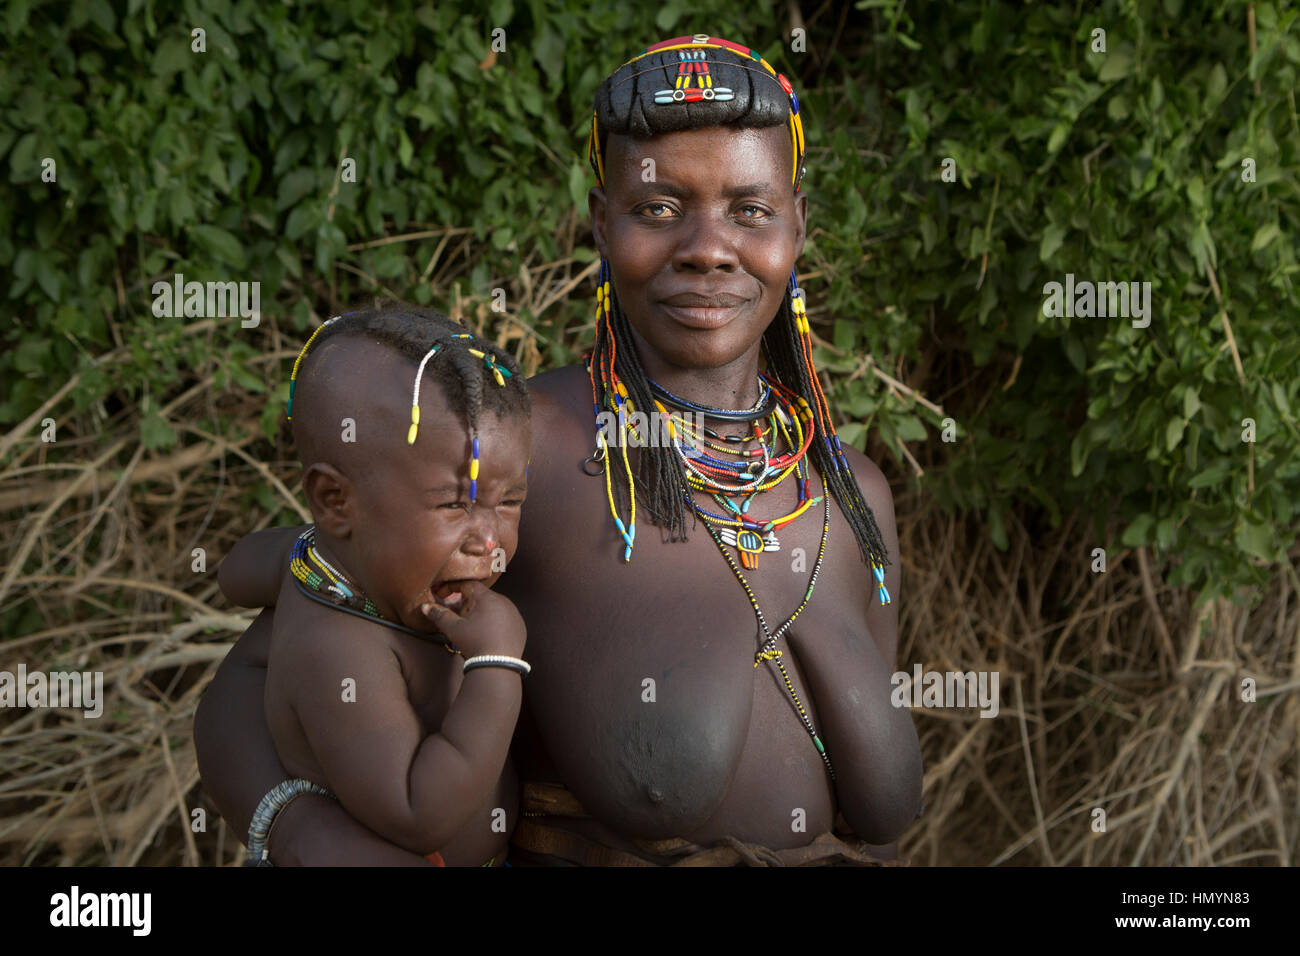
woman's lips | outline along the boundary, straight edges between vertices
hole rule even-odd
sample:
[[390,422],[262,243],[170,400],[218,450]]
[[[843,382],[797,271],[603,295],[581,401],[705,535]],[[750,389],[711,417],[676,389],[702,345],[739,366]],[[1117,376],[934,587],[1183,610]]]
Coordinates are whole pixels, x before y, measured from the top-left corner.
[[665,302],[660,305],[677,323],[691,328],[710,330],[721,328],[736,318],[745,306],[743,302],[724,308],[671,305]]

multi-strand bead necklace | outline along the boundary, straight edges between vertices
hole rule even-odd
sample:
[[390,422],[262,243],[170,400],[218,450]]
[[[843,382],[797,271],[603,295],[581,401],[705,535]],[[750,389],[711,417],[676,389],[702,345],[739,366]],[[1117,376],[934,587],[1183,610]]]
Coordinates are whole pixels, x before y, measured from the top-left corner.
[[[743,568],[756,569],[759,555],[781,549],[776,532],[822,501],[822,497],[810,498],[807,454],[814,432],[812,411],[805,402],[780,384],[768,381],[760,372],[760,399],[755,408],[738,414],[719,409],[708,409],[672,395],[652,381],[651,387],[668,402],[696,414],[733,421],[749,420],[753,431],[749,435],[722,436],[708,428],[694,425],[684,416],[670,415],[682,440],[677,447],[690,489],[709,494],[724,512],[719,515],[691,502],[697,513],[724,542],[738,550]],[[750,507],[756,495],[774,489],[793,476],[796,480],[798,500],[793,511],[765,521],[749,516]],[[768,410],[766,430],[755,415]],[[777,437],[784,441],[786,452],[776,453]]]
[[321,556],[315,546],[316,529],[314,524],[301,533],[295,541],[290,553],[290,568],[300,592],[310,599],[337,610],[367,619],[410,635],[439,644],[452,654],[462,653],[442,635],[419,632],[384,617],[370,598],[366,595],[341,572]]
[[[685,470],[688,487],[686,502],[706,524],[706,529],[751,602],[762,637],[753,666],[765,661],[775,666],[797,713],[833,781],[836,777],[829,754],[793,684],[777,644],[810,602],[823,563],[830,522],[829,497],[824,476],[821,495],[810,499],[807,454],[815,432],[813,413],[807,402],[786,387],[759,374],[760,397],[752,408],[744,410],[718,409],[691,403],[649,380],[658,412],[666,417],[667,430]],[[823,503],[823,527],[818,552],[802,602],[775,631],[770,629],[752,588],[728,548],[736,548],[745,567],[753,570],[761,552],[780,548],[774,532],[819,503]],[[749,507],[755,496],[776,487],[793,475],[797,480],[798,500],[794,511],[763,522],[749,516]],[[631,481],[631,469],[626,449],[635,430],[628,423],[634,409],[625,387],[611,368],[602,369],[617,400],[623,463]],[[750,423],[750,435],[725,436],[666,409],[664,401],[675,409],[719,420]],[[632,546],[635,527],[635,489],[631,494],[630,534],[617,514],[610,481],[610,468],[604,467],[610,510],[625,542],[625,561]],[[706,492],[730,514],[714,514],[696,503],[692,491]],[[598,428],[598,452],[593,458],[606,459],[609,451]],[[776,438],[784,440],[785,450],[778,452]],[[743,498],[738,506],[732,498]]]

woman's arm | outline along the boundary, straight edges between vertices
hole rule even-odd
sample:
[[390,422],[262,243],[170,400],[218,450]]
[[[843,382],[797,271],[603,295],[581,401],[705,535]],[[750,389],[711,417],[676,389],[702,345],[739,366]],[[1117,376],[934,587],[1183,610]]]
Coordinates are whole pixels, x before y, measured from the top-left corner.
[[[253,811],[264,794],[288,777],[278,758],[264,717],[263,698],[273,610],[264,610],[235,645],[206,690],[196,712],[194,730],[198,764],[203,784],[224,819],[244,841]],[[349,816],[337,803],[324,797],[300,796],[277,817],[271,838],[272,863],[285,865],[429,865],[425,859],[386,842]]]
[[270,528],[247,535],[235,544],[218,569],[218,582],[224,596],[233,603],[243,607],[269,607],[276,603],[283,572],[288,562],[288,556],[295,540],[307,526]]

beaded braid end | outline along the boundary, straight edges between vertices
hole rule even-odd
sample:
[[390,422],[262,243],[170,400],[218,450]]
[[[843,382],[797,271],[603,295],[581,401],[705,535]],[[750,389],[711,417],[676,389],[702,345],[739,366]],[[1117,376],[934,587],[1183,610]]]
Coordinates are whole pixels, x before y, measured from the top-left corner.
[[[415,376],[411,412],[411,422],[407,438],[408,444],[414,444],[417,437],[420,418],[419,405],[420,388],[427,363],[438,353],[444,343],[440,342],[433,345],[420,362]],[[485,368],[491,372],[498,387],[505,387],[505,379],[514,376],[511,371],[497,363],[493,356],[478,349],[467,348],[468,353],[483,360]],[[479,444],[478,435],[471,433],[472,451],[469,469],[470,479],[470,500],[475,502],[477,495],[477,479],[479,471]],[[459,333],[449,336],[453,339],[470,339],[473,335],[466,333]]]

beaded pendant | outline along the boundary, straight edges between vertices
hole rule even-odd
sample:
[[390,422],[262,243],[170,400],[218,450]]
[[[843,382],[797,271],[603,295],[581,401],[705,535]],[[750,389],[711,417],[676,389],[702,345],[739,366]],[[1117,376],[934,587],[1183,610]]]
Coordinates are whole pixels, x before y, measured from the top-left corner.
[[719,538],[726,544],[739,550],[741,565],[747,569],[756,569],[759,555],[766,551],[776,552],[780,550],[779,540],[773,531],[769,531],[765,537],[761,537],[757,531],[724,527],[718,530]]

